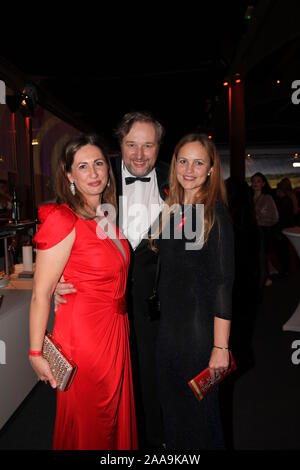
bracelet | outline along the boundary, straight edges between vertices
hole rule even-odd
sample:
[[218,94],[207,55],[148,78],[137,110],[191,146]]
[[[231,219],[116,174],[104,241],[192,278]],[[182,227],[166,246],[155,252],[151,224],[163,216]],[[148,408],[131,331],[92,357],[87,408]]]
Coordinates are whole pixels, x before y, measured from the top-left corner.
[[40,350],[29,350],[29,356],[35,357],[40,356],[42,356],[42,351]]
[[229,350],[229,348],[227,347],[221,347],[214,345],[213,344],[213,348],[215,348],[223,350]]

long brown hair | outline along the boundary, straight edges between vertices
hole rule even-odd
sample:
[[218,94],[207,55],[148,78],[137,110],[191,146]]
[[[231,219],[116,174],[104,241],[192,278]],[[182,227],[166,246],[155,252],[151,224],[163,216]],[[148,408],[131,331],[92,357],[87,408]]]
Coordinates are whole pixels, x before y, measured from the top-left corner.
[[116,191],[116,185],[106,145],[102,139],[98,135],[92,134],[83,134],[70,139],[65,145],[58,161],[58,165],[56,174],[55,189],[57,200],[60,203],[66,203],[80,216],[86,219],[94,218],[96,214],[88,207],[84,195],[76,187],[76,192],[74,196],[70,189],[70,183],[66,173],[71,173],[71,168],[73,164],[75,153],[84,146],[89,144],[97,147],[101,151],[108,166],[108,172],[110,184],[106,186],[102,194],[102,203],[112,204],[117,212]]
[[[212,171],[204,183],[196,194],[194,199],[193,204],[204,204],[204,241],[207,241],[210,232],[215,222],[215,211],[217,201],[227,205],[226,188],[222,176],[220,161],[218,153],[215,144],[204,134],[196,133],[189,133],[182,137],[176,145],[174,151],[169,172],[169,192],[166,201],[166,205],[163,211],[159,231],[159,235],[164,227],[164,222],[170,214],[170,208],[175,205],[182,205],[184,202],[184,191],[177,178],[176,171],[176,165],[179,152],[182,147],[188,143],[199,142],[206,150],[210,160],[210,164]],[[151,247],[154,248],[154,242],[150,241]],[[157,237],[158,233],[155,233],[153,238]]]

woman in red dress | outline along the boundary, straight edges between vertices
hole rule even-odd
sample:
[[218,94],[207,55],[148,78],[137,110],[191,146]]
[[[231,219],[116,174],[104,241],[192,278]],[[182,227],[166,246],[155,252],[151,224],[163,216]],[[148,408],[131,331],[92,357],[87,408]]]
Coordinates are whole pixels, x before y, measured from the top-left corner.
[[[36,267],[30,313],[30,361],[39,378],[55,388],[56,383],[46,360],[41,357],[42,345],[49,314],[51,297],[61,275],[76,288],[76,292],[68,296],[68,303],[60,305],[56,313],[53,334],[55,339],[79,367],[70,389],[64,392],[57,391],[57,406],[53,448],[67,450],[92,449],[96,450],[137,449],[137,437],[129,346],[129,328],[126,310],[125,293],[130,254],[128,243],[117,227],[108,220],[101,209],[105,203],[116,208],[115,183],[110,164],[104,147],[97,137],[84,135],[72,139],[66,146],[58,165],[56,187],[58,203],[41,206],[39,210],[40,226],[35,238],[37,249]],[[105,231],[105,226],[111,230]]]

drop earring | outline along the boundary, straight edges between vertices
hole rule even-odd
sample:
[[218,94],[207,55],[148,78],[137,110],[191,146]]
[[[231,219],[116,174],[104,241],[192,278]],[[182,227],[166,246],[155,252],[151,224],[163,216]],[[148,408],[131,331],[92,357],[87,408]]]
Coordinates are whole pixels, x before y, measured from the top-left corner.
[[110,179],[108,179],[107,186],[109,189],[110,185]]
[[75,186],[74,181],[70,183],[70,190],[73,196],[75,196],[76,192],[76,190]]

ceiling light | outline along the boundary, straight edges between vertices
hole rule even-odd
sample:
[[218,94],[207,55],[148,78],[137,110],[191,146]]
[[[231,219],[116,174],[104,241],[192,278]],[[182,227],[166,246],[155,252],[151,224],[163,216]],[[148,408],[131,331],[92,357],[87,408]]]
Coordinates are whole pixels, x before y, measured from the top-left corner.
[[237,73],[235,75],[235,82],[236,84],[241,83],[241,80],[240,75],[241,74]]

